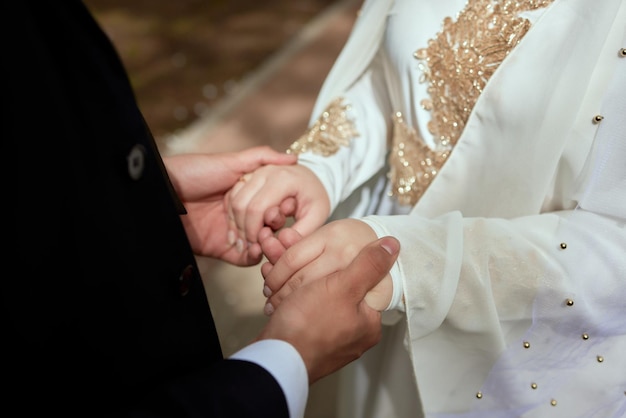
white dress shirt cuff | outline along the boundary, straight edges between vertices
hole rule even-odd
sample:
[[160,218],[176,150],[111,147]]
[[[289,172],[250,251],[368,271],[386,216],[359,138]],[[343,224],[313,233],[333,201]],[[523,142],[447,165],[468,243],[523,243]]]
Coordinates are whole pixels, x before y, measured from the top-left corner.
[[[402,312],[406,311],[403,300],[404,289],[399,263],[395,261],[389,273],[392,279],[392,293],[390,302],[385,311],[397,310]],[[372,228],[376,234],[378,238],[389,235],[392,235],[372,218],[365,217],[365,218],[358,219],[362,221]]]

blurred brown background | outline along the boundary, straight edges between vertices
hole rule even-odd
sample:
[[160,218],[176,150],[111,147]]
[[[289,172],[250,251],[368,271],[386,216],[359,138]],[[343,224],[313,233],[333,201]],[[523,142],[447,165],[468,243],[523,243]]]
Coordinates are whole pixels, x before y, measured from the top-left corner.
[[243,80],[252,76],[265,63],[297,37],[300,32],[317,17],[340,2],[333,0],[273,0],[264,2],[247,0],[181,0],[171,1],[137,0],[84,0],[103,26],[115,44],[130,74],[142,111],[156,138],[162,139],[184,129],[195,120],[209,114],[218,103],[236,92]]
[[[269,145],[281,151],[305,130],[317,92],[347,37],[360,6],[361,0],[278,0],[262,1],[240,0],[155,0],[83,0],[113,41],[129,73],[142,111],[163,153],[234,151],[256,145]],[[266,321],[263,313],[262,279],[258,266],[243,268],[210,259],[198,259],[225,355],[231,354],[251,340]],[[312,386],[305,418],[334,418],[337,378],[331,375]]]

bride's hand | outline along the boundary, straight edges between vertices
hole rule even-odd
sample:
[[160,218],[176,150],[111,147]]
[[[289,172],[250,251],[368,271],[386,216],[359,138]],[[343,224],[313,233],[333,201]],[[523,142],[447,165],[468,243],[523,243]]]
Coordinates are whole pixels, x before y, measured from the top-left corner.
[[[265,282],[264,293],[268,298],[265,313],[270,314],[295,288],[344,268],[354,259],[361,249],[378,238],[373,230],[364,222],[354,219],[344,219],[332,222],[320,228],[307,237],[298,237],[297,232],[285,230],[276,236],[267,236],[261,243],[261,247],[268,256],[269,262],[263,265],[262,272]],[[392,282],[388,273],[384,280],[367,294],[366,301],[372,308],[382,311],[388,306],[392,295]],[[278,253],[281,257],[276,259]]]

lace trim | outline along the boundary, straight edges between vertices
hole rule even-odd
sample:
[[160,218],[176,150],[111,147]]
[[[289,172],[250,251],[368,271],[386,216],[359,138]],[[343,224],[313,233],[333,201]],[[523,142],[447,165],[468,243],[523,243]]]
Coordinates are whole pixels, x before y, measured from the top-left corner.
[[359,136],[353,121],[348,118],[347,113],[351,106],[343,104],[343,98],[340,97],[333,100],[312,126],[299,138],[290,145],[286,152],[296,154],[300,154],[308,151],[325,156],[329,156],[336,153],[341,146],[348,146],[351,139]]
[[403,123],[401,116],[395,118],[394,149],[390,156],[392,187],[391,196],[396,196],[401,203],[413,205],[417,202],[447,158],[460,136],[479,96],[490,78],[505,58],[521,40],[531,27],[529,19],[518,16],[523,12],[546,7],[554,0],[531,0],[523,1],[501,0],[470,0],[454,21],[449,17],[444,19],[442,31],[429,41],[427,47],[416,51],[413,56],[420,61],[419,67],[422,72],[421,82],[428,83],[427,91],[430,97],[419,104],[432,115],[427,127],[436,141],[435,151],[431,151],[416,134]]

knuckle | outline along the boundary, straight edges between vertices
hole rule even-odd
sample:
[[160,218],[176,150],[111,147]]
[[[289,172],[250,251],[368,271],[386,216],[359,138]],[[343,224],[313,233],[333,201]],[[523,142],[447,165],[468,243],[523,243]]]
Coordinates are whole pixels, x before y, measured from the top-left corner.
[[285,281],[286,279],[269,274],[265,279],[265,285],[268,286],[273,293],[275,295],[280,294],[280,292],[284,291],[286,285]]
[[284,262],[286,267],[290,270],[294,270],[294,268],[297,264],[297,262],[296,253],[288,250],[282,255],[282,259]]
[[246,206],[245,202],[243,202],[236,198],[234,198],[231,202],[231,206],[232,210],[238,213],[240,213],[246,210]]
[[286,283],[286,285],[290,291],[294,291],[300,287],[302,285],[303,279],[301,276],[297,275],[293,277]]

